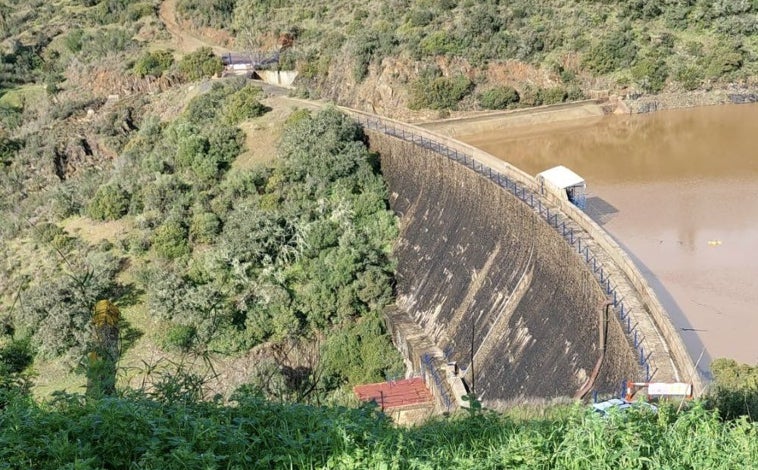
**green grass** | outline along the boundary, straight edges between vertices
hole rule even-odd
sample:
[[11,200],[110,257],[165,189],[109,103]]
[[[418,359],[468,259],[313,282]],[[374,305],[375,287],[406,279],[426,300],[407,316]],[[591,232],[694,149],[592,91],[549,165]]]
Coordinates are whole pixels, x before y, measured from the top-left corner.
[[395,427],[373,407],[333,408],[269,403],[251,394],[239,394],[233,407],[197,401],[177,387],[163,386],[152,397],[132,392],[129,397],[86,400],[73,395],[45,404],[13,399],[0,414],[0,458],[5,468],[26,468],[31,461],[38,469],[55,468],[371,468],[424,469],[451,468],[478,469],[511,468],[548,469],[674,468],[745,469],[758,466],[758,425],[745,419],[724,422],[697,402],[691,410],[677,414],[675,409],[664,407],[658,415],[629,413],[602,418],[582,405],[563,407],[555,417],[521,420],[491,413],[437,419],[413,428]]
[[0,105],[4,105],[10,107],[20,109],[24,107],[25,103],[31,102],[35,102],[45,97],[45,90],[44,85],[30,84],[28,85],[21,86],[2,91],[0,98]]
[[59,358],[47,360],[37,358],[31,367],[32,372],[34,379],[34,385],[32,389],[34,396],[40,399],[49,399],[55,392],[78,393],[84,393],[86,386],[86,377],[82,374],[76,374],[71,372],[71,365]]

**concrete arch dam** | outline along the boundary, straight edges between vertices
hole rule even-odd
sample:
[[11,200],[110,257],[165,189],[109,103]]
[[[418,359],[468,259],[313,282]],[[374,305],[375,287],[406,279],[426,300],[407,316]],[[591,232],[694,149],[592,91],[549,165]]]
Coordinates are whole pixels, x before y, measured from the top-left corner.
[[[461,143],[415,127],[352,112],[366,127],[372,149],[380,153],[382,170],[389,185],[392,209],[400,216],[401,237],[396,247],[398,306],[413,331],[393,326],[393,335],[416,372],[424,372],[421,356],[432,357],[438,366],[452,360],[458,364],[469,387],[474,383],[477,394],[489,406],[515,399],[576,396],[591,389],[610,393],[619,391],[623,380],[684,380],[683,371],[694,370],[676,332],[669,347],[670,332],[657,326],[646,296],[632,282],[603,249],[608,240],[596,240],[583,229],[584,221],[567,215],[561,201],[541,196],[534,180],[505,163]],[[456,392],[438,378],[436,395],[449,403]]]

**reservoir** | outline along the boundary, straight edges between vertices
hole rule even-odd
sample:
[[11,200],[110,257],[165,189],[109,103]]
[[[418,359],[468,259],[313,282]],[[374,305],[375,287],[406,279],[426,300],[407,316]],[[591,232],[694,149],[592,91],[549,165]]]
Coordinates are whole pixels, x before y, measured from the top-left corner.
[[695,362],[703,355],[698,368],[706,370],[711,359],[726,357],[753,364],[758,363],[758,103],[662,111],[647,115],[603,116],[552,124],[511,127],[477,134],[455,135],[458,139],[485,150],[533,175],[556,165],[568,166],[587,181],[587,213],[610,233],[631,256],[670,315]]

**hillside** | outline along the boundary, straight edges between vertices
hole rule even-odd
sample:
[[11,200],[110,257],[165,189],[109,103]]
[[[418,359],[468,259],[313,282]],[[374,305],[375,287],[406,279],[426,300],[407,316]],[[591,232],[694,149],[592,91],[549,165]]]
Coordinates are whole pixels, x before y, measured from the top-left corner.
[[[489,107],[519,107],[577,98],[597,89],[657,91],[645,72],[665,70],[662,90],[751,85],[755,72],[754,2],[588,2],[500,2],[442,1],[302,2],[222,0],[0,0],[0,421],[0,468],[697,468],[754,468],[758,461],[756,369],[728,361],[714,363],[718,381],[709,400],[678,409],[664,405],[658,414],[632,413],[604,419],[582,406],[520,408],[504,414],[477,411],[435,419],[413,428],[396,427],[372,405],[356,407],[351,386],[403,374],[403,361],[385,332],[381,311],[394,302],[396,262],[391,253],[398,229],[378,163],[358,125],[332,108],[316,113],[242,79],[211,79],[222,67],[210,44],[267,51],[287,44],[280,67],[300,70],[302,95],[329,97],[396,115]],[[93,305],[108,298],[120,309],[121,346],[114,390],[86,389],[98,359],[93,357]]]
[[177,0],[178,15],[200,30],[218,30],[235,39],[233,48],[250,51],[269,51],[282,45],[293,46],[283,52],[280,68],[299,70],[302,93],[394,116],[418,116],[410,110],[498,109],[548,104],[588,97],[703,91],[728,87],[755,89],[758,70],[758,4],[742,1],[591,0],[530,2],[525,0],[493,1],[373,0],[366,2],[312,0],[295,4],[280,1],[258,2],[239,0]]
[[[162,48],[177,45],[160,20],[159,2],[84,1],[62,0],[53,8],[13,1],[5,8],[2,96],[0,232],[0,356],[8,352],[7,372],[36,375],[33,390],[42,397],[56,390],[84,391],[87,351],[92,347],[91,313],[96,300],[111,299],[121,310],[121,353],[117,385],[125,387],[151,383],[157,372],[181,368],[209,378],[203,393],[227,396],[237,387],[247,383],[273,399],[350,403],[354,384],[402,374],[402,362],[383,330],[381,310],[392,301],[394,216],[387,208],[386,189],[358,126],[333,110],[311,115],[241,79],[208,80],[220,71],[221,60],[199,44],[188,44],[181,54]],[[354,358],[344,352],[364,351]],[[311,163],[322,160],[318,172]],[[75,17],[77,28],[65,19]]]

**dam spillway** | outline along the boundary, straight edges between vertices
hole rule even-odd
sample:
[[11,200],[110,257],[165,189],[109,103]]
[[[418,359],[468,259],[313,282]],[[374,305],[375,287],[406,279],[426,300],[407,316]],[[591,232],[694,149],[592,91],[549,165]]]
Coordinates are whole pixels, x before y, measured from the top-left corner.
[[[534,200],[534,192],[528,205],[526,187],[519,188],[514,180],[510,191],[502,190],[508,183],[493,177],[492,170],[479,163],[468,161],[469,169],[450,156],[450,148],[441,151],[443,143],[405,136],[405,129],[374,131],[367,127],[372,149],[381,153],[381,167],[391,192],[391,205],[401,219],[401,237],[395,251],[398,258],[398,305],[444,354],[444,361],[457,361],[469,385],[475,381],[477,393],[487,405],[514,399],[573,396],[590,381],[592,389],[610,393],[618,390],[622,379],[644,380],[652,375],[659,381],[679,379],[664,334],[640,327],[640,342],[637,338],[640,311],[632,324],[628,308],[624,319],[624,305],[615,303],[616,286],[611,284],[606,274],[604,284],[587,264],[591,253],[585,243],[586,260],[560,235],[558,214]],[[613,286],[614,305],[620,306],[623,321],[614,315],[603,317],[603,307]],[[564,236],[571,220],[561,222]],[[629,337],[635,329],[635,339]]]

